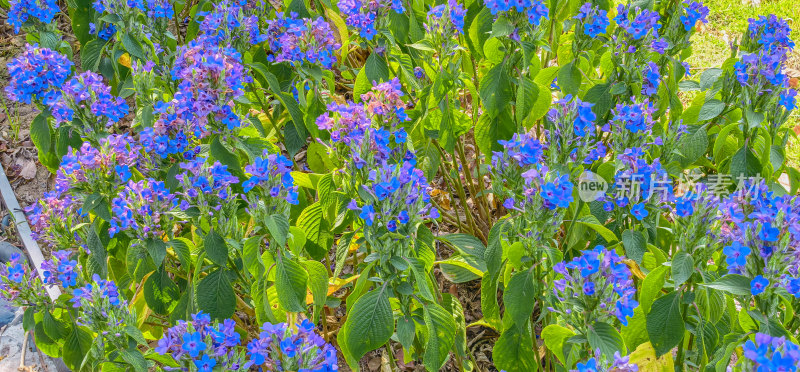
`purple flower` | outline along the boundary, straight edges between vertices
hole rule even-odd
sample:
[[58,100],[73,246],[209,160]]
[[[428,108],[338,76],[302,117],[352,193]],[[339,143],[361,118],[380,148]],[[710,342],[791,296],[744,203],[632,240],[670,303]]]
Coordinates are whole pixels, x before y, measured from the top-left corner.
[[740,242],[735,241],[730,245],[723,247],[723,254],[727,255],[726,262],[728,264],[730,272],[740,272],[745,266],[747,262],[747,258],[751,252],[750,248],[741,244]]
[[594,6],[590,1],[582,5],[577,16],[573,18],[583,21],[583,33],[594,39],[599,35],[604,33],[610,24],[610,22],[606,10],[599,9],[599,6]]
[[303,63],[318,64],[325,68],[332,68],[336,61],[335,53],[341,46],[337,41],[333,31],[329,24],[321,17],[314,19],[297,19],[297,14],[293,12],[287,17],[279,12],[276,19],[267,20],[266,40],[268,40],[269,49],[272,53],[268,58],[277,62],[288,61],[294,65],[298,65]]
[[198,372],[212,372],[214,367],[217,363],[215,359],[211,359],[207,354],[204,354],[202,359],[193,361],[197,368]]

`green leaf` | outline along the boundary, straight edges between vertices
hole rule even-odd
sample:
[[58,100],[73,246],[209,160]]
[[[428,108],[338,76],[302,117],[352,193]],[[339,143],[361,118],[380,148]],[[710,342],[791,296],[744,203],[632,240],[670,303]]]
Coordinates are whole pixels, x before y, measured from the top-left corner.
[[639,297],[639,307],[643,309],[644,313],[649,313],[654,300],[661,292],[666,280],[666,275],[668,270],[668,266],[659,266],[659,267],[651,271],[643,280]]
[[579,90],[582,78],[581,72],[580,71],[573,61],[561,67],[558,72],[558,85],[565,94],[576,95]]
[[[134,368],[132,369],[137,372],[144,372],[148,371],[148,365],[143,355],[139,350],[135,348],[129,349],[123,349],[119,351],[123,359]],[[105,367],[103,370],[105,371]]]
[[146,249],[139,244],[128,245],[126,257],[126,265],[128,272],[136,282],[141,282],[145,275],[156,270],[156,267]]
[[71,21],[72,31],[73,34],[82,45],[86,45],[93,36],[89,32],[90,29],[89,24],[94,22],[95,11],[92,6],[93,2],[92,0],[74,0],[69,9],[69,17]]
[[130,55],[144,61],[147,60],[144,50],[140,42],[136,38],[132,37],[129,33],[125,33],[122,38],[123,45]]
[[412,345],[416,332],[416,326],[414,320],[408,316],[404,316],[397,319],[397,334],[398,342],[408,351]]
[[659,298],[653,303],[650,313],[647,314],[647,331],[651,342],[656,352],[656,356],[659,357],[669,352],[680,343],[684,335],[685,327],[680,308],[680,298],[679,293],[674,291],[669,294]]
[[615,328],[608,324],[603,322],[595,322],[590,328],[588,334],[588,340],[591,348],[595,350],[599,349],[605,355],[614,355],[614,353],[618,351],[622,354],[624,354],[624,342],[621,335],[619,333]]
[[427,370],[431,372],[439,371],[448,359],[449,351],[453,346],[455,341],[456,325],[454,318],[442,307],[435,303],[431,303],[424,306],[424,317],[428,332],[428,337],[425,348],[423,359],[424,364]]
[[63,322],[59,320],[52,314],[50,310],[45,309],[42,313],[42,319],[43,327],[44,331],[50,339],[58,341],[67,336],[70,329],[68,325]]
[[564,347],[565,343],[570,337],[574,336],[574,331],[557,324],[549,324],[541,331],[541,336],[547,348],[563,363],[565,363],[566,357],[564,354]]
[[167,247],[166,243],[162,240],[154,238],[145,240],[146,248],[156,267],[161,266],[161,265],[167,253]]
[[236,296],[226,270],[219,268],[200,280],[195,291],[196,300],[199,309],[207,313],[214,319],[222,320],[232,316],[236,307]]
[[372,84],[376,83],[385,82],[389,80],[389,69],[387,65],[385,60],[377,53],[371,53],[367,59],[364,66],[365,73],[369,83]]
[[612,85],[608,83],[604,83],[600,84],[596,84],[589,89],[584,96],[584,101],[593,103],[592,111],[596,114],[598,118],[603,117],[610,111],[613,102]]
[[734,295],[745,296],[751,296],[751,278],[736,274],[728,274],[710,284],[704,284],[704,286],[730,293]]
[[495,118],[508,104],[511,99],[512,93],[512,85],[505,69],[505,64],[499,64],[490,69],[481,80],[479,86],[480,89],[479,94],[486,113]]
[[699,86],[699,90],[706,90],[712,87],[722,74],[723,70],[719,68],[711,68],[704,70],[700,77]]
[[715,118],[721,114],[725,107],[724,103],[716,99],[711,99],[703,104],[698,116],[698,121],[703,121],[710,120]]
[[741,176],[748,177],[752,177],[757,175],[760,173],[761,167],[759,158],[755,155],[753,153],[749,147],[744,146],[731,158],[730,169],[730,173],[732,177],[737,178]]
[[306,310],[305,303],[308,275],[306,271],[298,263],[279,253],[277,263],[275,281],[278,296],[278,300],[283,309],[289,312],[303,312]]
[[227,265],[229,254],[229,249],[225,239],[221,236],[212,228],[204,239],[204,249],[207,257],[213,262],[223,267]]
[[538,367],[535,362],[533,345],[529,334],[525,333],[520,333],[517,327],[511,327],[501,334],[494,346],[492,353],[495,365],[498,370],[504,370],[508,372],[528,372],[537,371]]
[[289,229],[289,222],[285,215],[281,214],[274,214],[266,217],[265,224],[270,233],[270,236],[276,240],[281,247],[286,245]]
[[340,334],[339,342],[343,344],[342,350],[351,366],[370,351],[375,350],[387,343],[394,332],[394,321],[387,291],[385,286],[371,291],[358,298],[350,311]]
[[677,251],[673,257],[671,267],[671,275],[676,289],[678,287],[690,278],[694,271],[694,261],[692,256],[688,253],[684,251]]
[[106,278],[108,273],[107,262],[107,254],[105,246],[102,243],[93,225],[85,229],[87,232],[87,245],[91,254],[89,258],[97,264],[100,269],[99,275],[104,278]]
[[322,258],[328,251],[331,245],[331,234],[327,224],[323,219],[324,212],[320,202],[315,202],[304,209],[298,218],[296,224],[305,234],[307,240],[306,245],[306,249],[311,256],[316,259]]
[[94,39],[89,42],[81,49],[80,53],[81,61],[81,65],[82,69],[87,70],[96,70],[98,69],[103,49],[106,45],[107,41],[97,38],[99,39]]
[[647,249],[647,242],[643,233],[636,230],[625,230],[622,235],[622,240],[626,256],[632,259],[639,264],[641,264],[643,256]]
[[503,301],[505,305],[506,313],[511,317],[521,333],[525,333],[525,331],[528,327],[528,322],[533,312],[536,298],[538,294],[536,288],[535,277],[531,269],[519,272],[513,275],[507,285],[503,297]]
[[63,361],[71,370],[81,370],[83,360],[90,349],[92,344],[92,338],[90,334],[83,329],[85,328],[77,326],[72,326],[72,332],[69,333],[63,345]]
[[414,280],[421,296],[426,300],[431,302],[435,301],[433,286],[428,276],[423,262],[414,257],[404,257],[401,259],[406,262],[411,269],[414,276]]
[[51,131],[48,116],[43,112],[36,116],[32,122],[30,128],[30,137],[32,141],[41,154],[45,154],[50,152],[51,144]]
[[149,308],[158,314],[165,315],[169,315],[171,311],[177,303],[180,296],[180,290],[174,282],[169,276],[163,265],[160,269],[150,275],[144,285],[144,298]]
[[320,262],[307,260],[309,261],[304,261],[305,269],[308,274],[307,285],[312,294],[314,306],[312,321],[316,323],[319,316],[325,304],[327,298],[328,282],[328,273],[324,265]]

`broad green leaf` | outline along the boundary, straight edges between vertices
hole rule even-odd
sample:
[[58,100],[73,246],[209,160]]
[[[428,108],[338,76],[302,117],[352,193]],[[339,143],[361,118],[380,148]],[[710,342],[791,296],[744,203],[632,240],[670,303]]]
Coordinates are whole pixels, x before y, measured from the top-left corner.
[[198,282],[195,292],[196,300],[199,309],[207,313],[214,319],[222,320],[232,316],[236,307],[236,296],[226,270],[221,268],[210,273]]
[[82,327],[75,325],[72,330],[68,335],[63,345],[63,361],[71,370],[80,370],[86,355],[90,350],[92,343],[92,336]]
[[521,333],[528,329],[528,321],[532,315],[537,295],[534,272],[531,269],[515,273],[507,285],[503,297],[503,301],[505,306],[506,314],[511,317]]
[[740,296],[751,296],[751,279],[742,275],[734,274],[728,274],[710,284],[704,284],[704,286],[723,291]]
[[213,262],[220,266],[226,267],[229,256],[229,249],[225,239],[221,236],[213,229],[211,229],[204,239],[204,249],[207,257]]
[[652,303],[661,291],[666,281],[666,275],[669,268],[666,266],[660,266],[649,273],[645,278],[642,283],[639,296],[639,307],[643,309],[644,313],[649,313]]
[[647,249],[647,242],[643,233],[636,230],[625,230],[622,235],[622,240],[625,251],[626,257],[633,259],[636,263],[641,264],[643,256]]
[[431,372],[439,371],[447,360],[450,350],[453,346],[455,340],[456,328],[456,324],[452,315],[439,305],[434,303],[424,305],[424,317],[428,332],[428,338],[425,347],[425,352],[423,358],[424,364],[427,370]]
[[275,283],[278,295],[279,302],[283,309],[289,312],[302,312],[306,311],[305,302],[308,278],[307,272],[295,261],[279,253],[276,268]]
[[149,308],[158,314],[165,315],[169,315],[171,311],[177,303],[180,296],[180,290],[174,282],[169,276],[164,266],[150,275],[144,284],[144,294],[145,300]]
[[275,214],[265,217],[265,224],[270,233],[270,236],[276,240],[281,247],[285,246],[287,241],[287,237],[289,230],[289,222],[287,218],[282,214]]
[[652,306],[651,310],[647,315],[647,330],[650,341],[656,351],[656,356],[659,357],[669,352],[680,343],[684,335],[685,327],[681,312],[679,293],[674,291],[669,294],[656,299]]
[[564,345],[567,340],[574,335],[574,331],[557,324],[549,324],[541,331],[541,336],[547,348],[564,364],[566,360],[566,356],[564,354]]
[[303,262],[308,275],[307,285],[312,294],[314,307],[312,321],[316,323],[319,316],[325,304],[327,298],[328,284],[328,273],[324,265],[320,262],[307,260]]
[[489,70],[481,80],[479,85],[480,89],[479,93],[486,113],[493,117],[497,117],[502,110],[507,106],[512,96],[512,86],[505,68],[505,64],[498,64]]
[[350,311],[341,331],[339,341],[343,345],[342,350],[351,366],[370,351],[375,350],[387,343],[394,332],[394,322],[391,306],[386,287],[380,287],[364,294],[355,303]]
[[618,351],[622,354],[624,354],[625,348],[623,338],[614,327],[604,322],[594,322],[590,328],[588,334],[588,340],[591,347],[595,350],[599,349],[605,355],[614,355],[614,353]]
[[517,327],[511,327],[503,332],[495,344],[492,353],[495,366],[498,370],[504,370],[508,372],[533,372],[538,370],[534,357],[534,350],[529,333],[520,333]]
[[677,251],[673,257],[671,267],[671,275],[676,289],[678,287],[690,278],[694,271],[694,261],[692,256],[688,253],[684,251]]

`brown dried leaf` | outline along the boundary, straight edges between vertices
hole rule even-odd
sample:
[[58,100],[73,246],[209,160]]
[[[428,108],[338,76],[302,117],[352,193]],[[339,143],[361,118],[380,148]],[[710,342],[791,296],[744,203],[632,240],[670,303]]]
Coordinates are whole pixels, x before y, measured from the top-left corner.
[[24,178],[24,179],[29,180],[33,179],[36,175],[37,169],[35,162],[32,160],[26,160],[20,171],[19,175]]

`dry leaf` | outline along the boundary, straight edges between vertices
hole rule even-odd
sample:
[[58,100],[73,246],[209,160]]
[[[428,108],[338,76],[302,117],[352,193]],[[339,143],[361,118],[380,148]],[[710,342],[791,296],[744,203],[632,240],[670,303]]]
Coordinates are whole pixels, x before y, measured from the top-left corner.
[[22,167],[20,172],[20,176],[27,180],[31,180],[32,179],[36,176],[37,171],[35,162],[31,160],[27,160],[23,166]]

